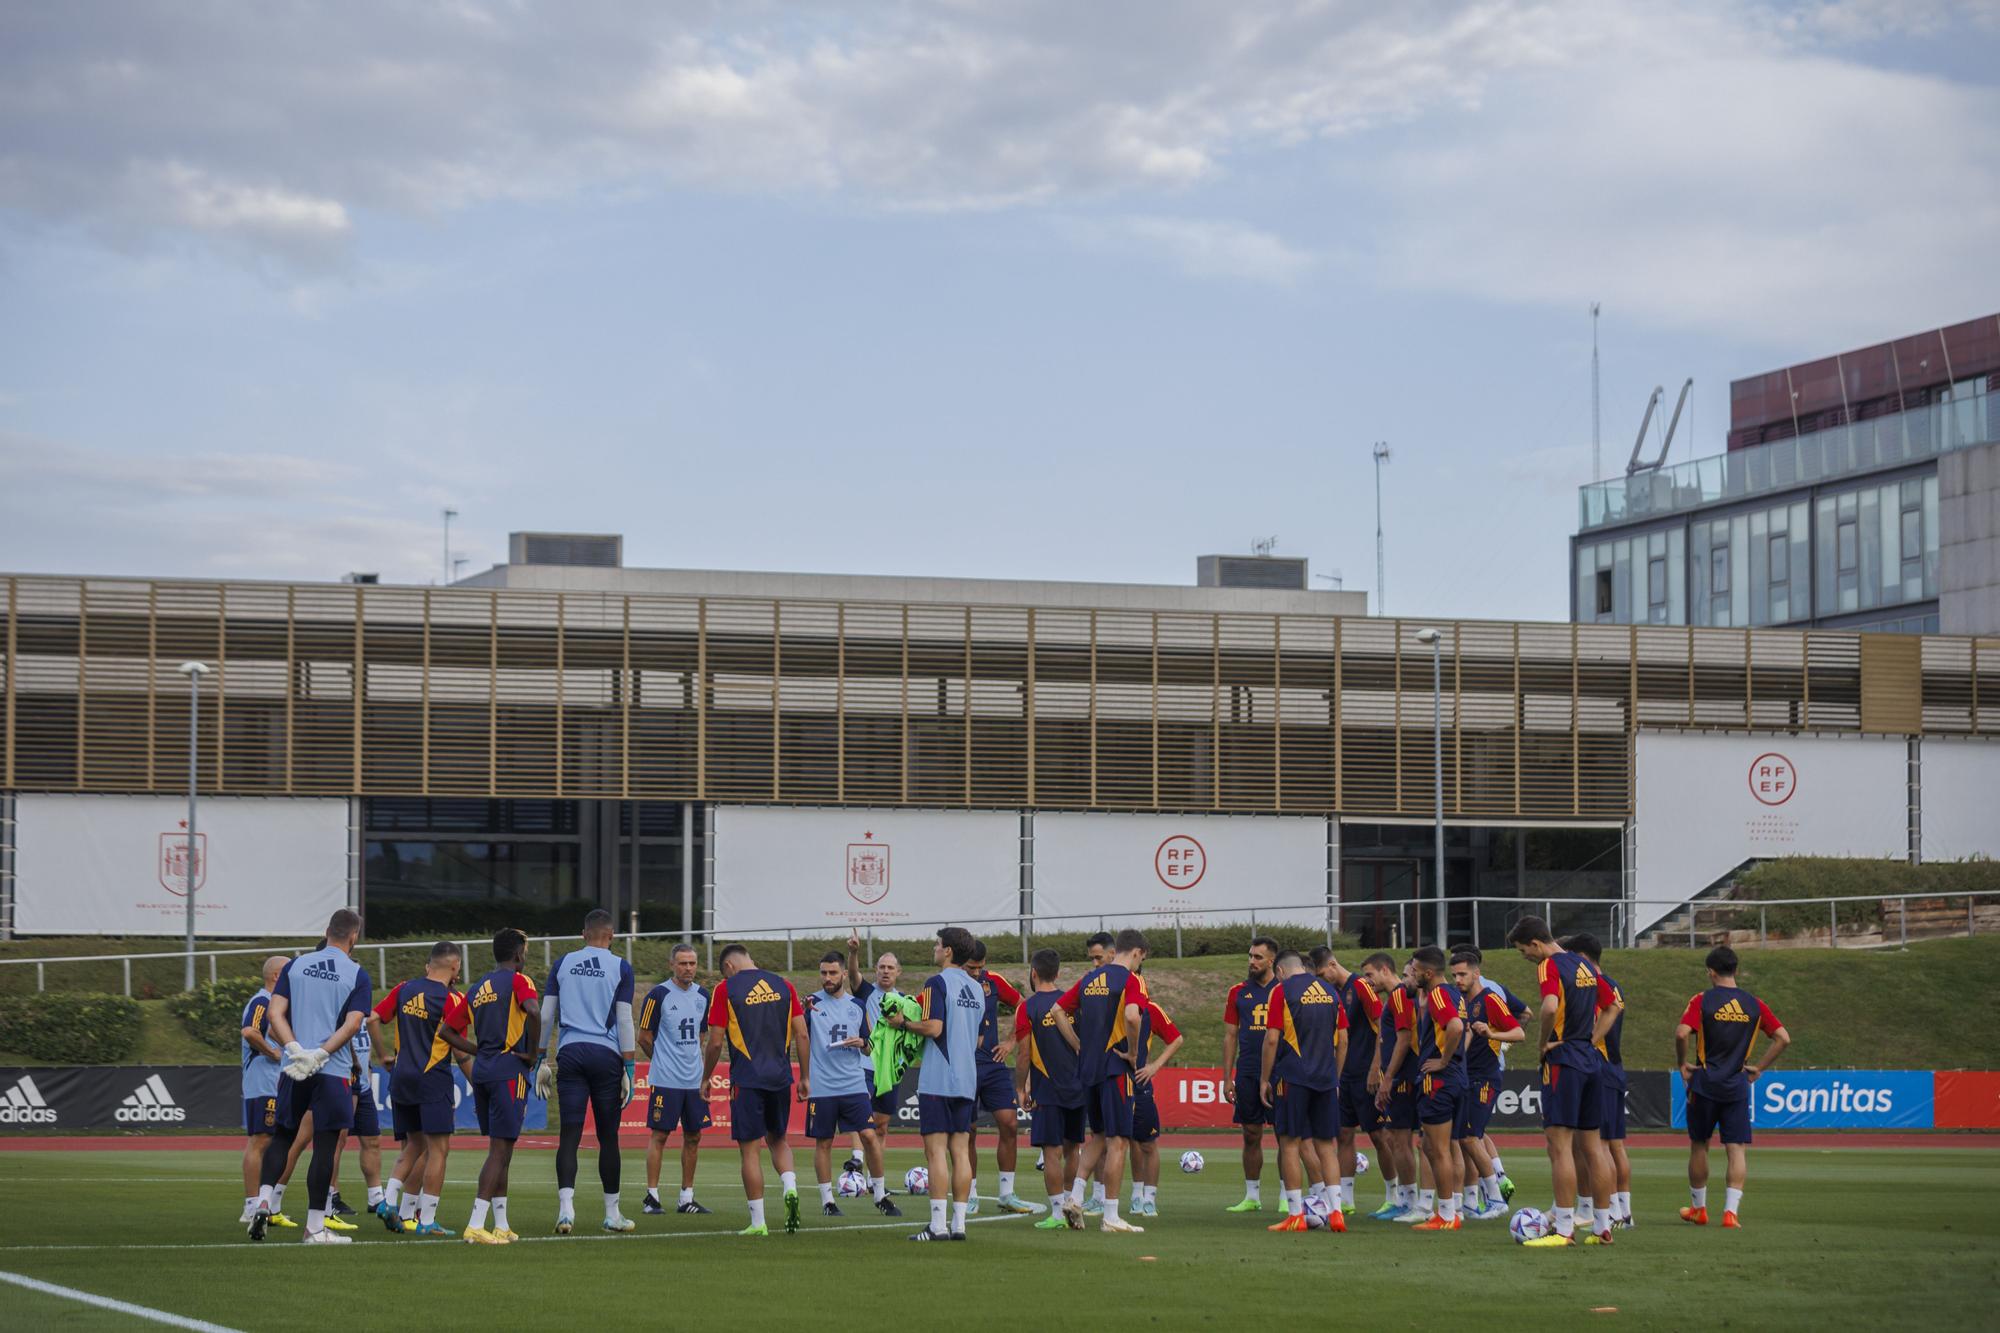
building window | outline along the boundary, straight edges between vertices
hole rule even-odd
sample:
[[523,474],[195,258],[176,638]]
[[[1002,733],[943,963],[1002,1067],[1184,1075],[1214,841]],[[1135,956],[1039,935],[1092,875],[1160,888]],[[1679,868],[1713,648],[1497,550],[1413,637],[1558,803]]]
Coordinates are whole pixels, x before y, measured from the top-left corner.
[[1858,541],[1857,524],[1850,520],[1838,523],[1836,548],[1837,568],[1841,573],[1852,573],[1858,569]]
[[1913,507],[1901,510],[1901,559],[1905,561],[1921,560],[1923,555],[1921,511]]
[[1726,596],[1730,591],[1730,564],[1729,557],[1730,549],[1727,544],[1712,546],[1710,554],[1710,591],[1712,596]]
[[1599,617],[1609,617],[1613,610],[1613,570],[1602,569],[1595,572],[1595,615]]
[[1667,589],[1667,563],[1663,555],[1648,559],[1648,588],[1649,616],[1652,621],[1663,623],[1666,617]]
[[1781,532],[1769,538],[1769,581],[1774,588],[1784,585],[1789,581],[1789,542],[1786,535]]

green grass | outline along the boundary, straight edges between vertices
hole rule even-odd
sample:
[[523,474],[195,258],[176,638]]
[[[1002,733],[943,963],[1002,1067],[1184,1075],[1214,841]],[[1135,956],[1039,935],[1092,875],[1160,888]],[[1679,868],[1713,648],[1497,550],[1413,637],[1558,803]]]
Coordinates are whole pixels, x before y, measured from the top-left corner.
[[[746,1222],[732,1151],[704,1155],[699,1190],[715,1216],[642,1218],[633,1237],[548,1239],[553,1214],[552,1153],[523,1152],[510,1191],[512,1223],[531,1242],[499,1249],[392,1237],[370,1222],[337,1252],[298,1246],[287,1231],[253,1250],[235,1222],[241,1200],[235,1152],[0,1153],[0,1259],[1,1270],[240,1329],[321,1309],[417,1318],[426,1329],[490,1328],[497,1319],[561,1325],[572,1301],[586,1300],[591,1328],[690,1326],[707,1310],[729,1328],[824,1320],[834,1305],[867,1322],[916,1314],[933,1288],[953,1291],[954,1316],[1043,1325],[1244,1327],[1246,1306],[1276,1314],[1327,1305],[1339,1318],[1395,1327],[1428,1322],[1507,1328],[1575,1327],[1601,1307],[1615,1307],[1623,1327],[1900,1327],[1916,1310],[1930,1329],[1989,1327],[2000,1284],[2000,1218],[1984,1206],[2000,1185],[2000,1152],[1970,1149],[1869,1151],[1755,1150],[1740,1234],[1679,1224],[1685,1154],[1667,1149],[1634,1152],[1638,1226],[1610,1250],[1522,1251],[1496,1221],[1437,1236],[1358,1219],[1348,1235],[1269,1236],[1263,1217],[1221,1213],[1241,1193],[1232,1144],[1218,1137],[1198,1178],[1169,1171],[1161,1190],[1161,1214],[1141,1237],[1033,1231],[1024,1219],[976,1219],[968,1244],[915,1249],[902,1238],[923,1220],[922,1200],[906,1200],[906,1222],[887,1226],[863,1206],[844,1222],[810,1216],[801,1234],[746,1241],[731,1234]],[[0,1286],[9,1327],[129,1328],[130,1318]],[[1520,1147],[1507,1154],[1521,1205],[1546,1206],[1549,1190],[1540,1152]],[[477,1162],[469,1151],[451,1165],[440,1220],[463,1225]],[[595,1163],[587,1152],[581,1166],[580,1221],[595,1224]],[[627,1149],[625,1199],[636,1217],[641,1157]],[[1357,1193],[1371,1207],[1381,1192],[1369,1175]],[[891,1153],[896,1177],[917,1155]],[[817,1212],[805,1154],[807,1212]]]
[[[1741,982],[1765,1000],[1788,1026],[1795,1041],[1784,1062],[1791,1067],[1955,1069],[2000,1069],[2000,988],[1947,986],[1943,978],[1989,975],[2000,970],[2000,935],[1913,943],[1906,951],[1794,950],[1744,951]],[[1607,953],[1605,968],[1619,983],[1629,1009],[1624,1031],[1624,1060],[1631,1069],[1665,1069],[1671,1065],[1673,1028],[1689,997],[1705,984],[1701,955],[1678,948]],[[1157,998],[1183,1029],[1186,1040],[1177,1062],[1188,1067],[1220,1064],[1223,1043],[1222,1006],[1228,988],[1242,977],[1242,964],[1233,958],[1165,959],[1150,960],[1145,973]],[[192,1038],[158,1001],[142,1002],[145,1030],[129,1063],[136,1065],[227,1063]],[[1487,973],[1519,993],[1533,995],[1533,970],[1513,949],[1487,951]],[[789,974],[802,991],[818,986],[816,973],[798,969]],[[783,963],[782,946],[764,945],[759,961]],[[0,1064],[36,1064],[6,1051],[0,1034]],[[1024,969],[1004,964],[998,970],[1018,984]],[[1350,966],[1361,961],[1362,951],[1349,949],[1340,955]],[[927,973],[928,967],[907,972],[906,987]],[[1064,978],[1078,976],[1081,964],[1064,963]],[[642,988],[658,976],[639,969]]]

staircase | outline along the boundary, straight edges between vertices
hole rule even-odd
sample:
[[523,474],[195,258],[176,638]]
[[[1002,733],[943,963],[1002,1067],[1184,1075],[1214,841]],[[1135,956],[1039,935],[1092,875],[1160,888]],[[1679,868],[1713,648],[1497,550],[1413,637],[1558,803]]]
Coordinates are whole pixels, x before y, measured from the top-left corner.
[[1742,905],[1737,899],[1738,878],[1757,862],[1753,860],[1743,863],[1687,901],[1682,907],[1643,932],[1637,941],[1637,948],[1690,947],[1705,948],[1728,942],[1730,927]]

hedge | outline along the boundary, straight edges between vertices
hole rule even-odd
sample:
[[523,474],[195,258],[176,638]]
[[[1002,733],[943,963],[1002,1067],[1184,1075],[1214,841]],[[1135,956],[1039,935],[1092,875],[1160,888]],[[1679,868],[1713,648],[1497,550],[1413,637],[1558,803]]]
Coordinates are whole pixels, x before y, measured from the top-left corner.
[[[1845,858],[1789,857],[1762,862],[1738,877],[1736,898],[1753,903],[1762,900],[1805,898],[1854,899],[1835,908],[1841,928],[1863,930],[1881,926],[1883,919],[1881,897],[1908,894],[1936,894],[1973,891],[2000,892],[2000,862],[1989,860],[1911,864],[1904,861]],[[1736,929],[1756,929],[1761,912],[1773,934],[1790,934],[1826,926],[1829,913],[1824,905],[1802,904],[1782,907],[1748,908],[1735,914]]]
[[116,1063],[135,1051],[140,1040],[142,1011],[138,1002],[125,996],[66,992],[0,997],[0,1046],[36,1059],[64,1063]]
[[234,1054],[239,1049],[242,1013],[250,998],[261,987],[261,976],[224,978],[199,986],[194,992],[185,992],[169,997],[165,1005],[189,1034],[205,1046]]

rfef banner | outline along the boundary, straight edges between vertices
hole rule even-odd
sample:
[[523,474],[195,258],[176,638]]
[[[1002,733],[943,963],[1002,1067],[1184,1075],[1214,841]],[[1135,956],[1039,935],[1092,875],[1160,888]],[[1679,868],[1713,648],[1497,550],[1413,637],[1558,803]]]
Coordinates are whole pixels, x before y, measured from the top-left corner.
[[1081,813],[1038,813],[1035,817],[1035,905],[1040,918],[1103,914],[1109,926],[1146,924],[1179,918],[1190,924],[1245,920],[1254,914],[1265,920],[1309,924],[1327,919],[1328,828],[1325,818]]
[[187,897],[192,882],[198,934],[223,937],[314,936],[322,931],[331,912],[346,904],[348,817],[346,800],[208,797],[201,801],[192,858],[188,850],[186,801],[168,798],[83,795],[21,795],[16,802],[16,927],[24,933],[79,935],[180,935],[185,928]]
[[[1799,1070],[1772,1069],[1749,1086],[1753,1127],[1771,1129],[1926,1129],[1934,1127],[1934,1082],[1942,1076],[1925,1071]],[[1678,1071],[1671,1073],[1672,1127],[1686,1127],[1686,1092]]]

